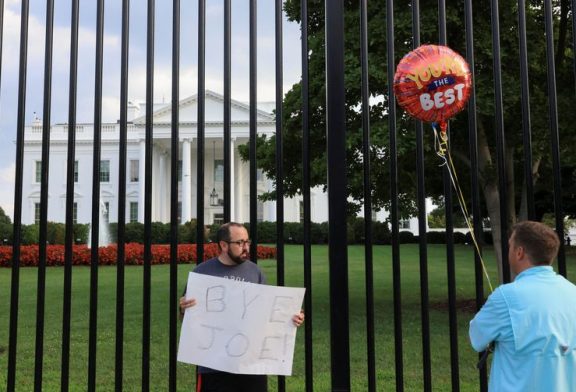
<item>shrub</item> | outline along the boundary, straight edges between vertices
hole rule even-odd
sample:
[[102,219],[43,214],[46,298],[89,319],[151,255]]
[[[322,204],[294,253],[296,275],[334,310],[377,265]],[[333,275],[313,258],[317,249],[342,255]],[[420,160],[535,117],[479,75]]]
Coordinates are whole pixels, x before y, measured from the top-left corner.
[[[126,243],[125,248],[125,265],[142,265],[144,261],[144,245],[136,243]],[[22,245],[21,249],[20,266],[37,266],[39,262],[38,245]],[[46,266],[61,266],[65,264],[64,253],[64,245],[47,245]],[[177,252],[178,263],[191,263],[197,261],[196,244],[179,244]],[[151,264],[170,264],[170,245],[151,245],[152,256]],[[73,245],[73,265],[90,265],[92,250],[85,245]],[[117,261],[117,245],[98,248],[99,265],[115,265]],[[12,246],[0,246],[0,267],[10,267],[12,263]],[[262,259],[276,258],[276,249],[272,247],[257,246],[257,258]],[[215,257],[220,253],[217,244],[212,243],[204,245],[204,260]]]
[[194,218],[193,220],[186,222],[179,227],[178,239],[180,243],[189,244],[196,243],[196,239],[197,233],[196,234],[197,226],[197,222]]
[[303,243],[304,236],[303,235],[303,227],[302,223],[296,222],[285,222],[284,238],[286,243],[301,244]]
[[276,222],[259,222],[257,226],[257,237],[258,243],[275,243],[277,239],[277,226]]
[[0,244],[8,244],[12,243],[13,233],[13,227],[11,223],[8,223],[0,222]]
[[431,231],[426,233],[427,241],[427,243],[434,244],[445,244],[446,242],[446,233],[443,231],[439,232],[433,231]]
[[125,242],[128,243],[134,242],[139,243],[143,243],[144,239],[144,225],[139,222],[132,222],[125,225]]
[[161,222],[151,222],[151,242],[154,244],[168,244],[170,241],[170,230],[169,225]]
[[52,222],[48,222],[46,232],[46,239],[49,244],[64,244],[65,240],[65,224],[61,223]]
[[415,243],[415,237],[412,232],[408,231],[400,231],[399,234],[399,242],[405,244],[411,243]]
[[322,223],[311,223],[311,229],[310,227],[311,235],[310,233],[311,239],[311,243],[316,244],[324,244],[328,242],[328,237],[329,227],[327,221]]
[[467,242],[466,238],[466,234],[459,232],[454,232],[453,239],[455,244],[466,244]]
[[24,245],[37,244],[39,239],[39,226],[35,224],[31,225],[22,225],[21,230],[21,243]]
[[388,229],[388,224],[384,222],[374,221],[372,225],[372,234],[373,240],[372,240],[374,244],[391,244],[391,237],[389,227]]
[[365,223],[364,218],[358,217],[352,217],[347,220],[347,239],[349,244],[353,244],[362,243],[365,238]]
[[[209,231],[207,236],[210,241],[215,243],[217,240],[216,235],[217,237],[217,232],[220,226],[219,224],[213,224],[207,227]],[[249,226],[250,225],[246,226],[247,230],[249,230]]]

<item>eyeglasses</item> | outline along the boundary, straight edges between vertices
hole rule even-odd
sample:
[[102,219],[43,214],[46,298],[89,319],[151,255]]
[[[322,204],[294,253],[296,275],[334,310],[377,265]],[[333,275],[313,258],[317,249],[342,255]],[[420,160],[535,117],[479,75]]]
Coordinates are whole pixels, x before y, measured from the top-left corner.
[[235,241],[225,241],[230,244],[235,244],[240,246],[243,247],[246,245],[250,246],[251,244],[251,240],[239,240]]

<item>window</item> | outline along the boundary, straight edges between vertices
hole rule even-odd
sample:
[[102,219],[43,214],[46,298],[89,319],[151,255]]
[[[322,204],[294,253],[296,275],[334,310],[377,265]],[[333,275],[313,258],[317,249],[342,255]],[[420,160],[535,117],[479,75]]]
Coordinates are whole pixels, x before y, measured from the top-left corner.
[[78,223],[78,218],[77,220],[78,214],[78,204],[79,203],[75,202],[73,204],[73,223],[76,224]]
[[213,219],[213,223],[216,224],[220,225],[224,223],[224,214],[222,213],[215,213]]
[[130,182],[138,182],[139,180],[139,160],[130,160],[130,175],[129,173],[130,178]]
[[257,169],[257,181],[264,181],[265,177],[264,178],[264,173],[262,169]]
[[410,229],[410,220],[408,219],[403,219],[399,221],[399,229]]
[[178,224],[181,224],[182,218],[182,202],[178,202],[177,219]]
[[39,224],[40,222],[40,203],[34,203],[34,222],[35,224]]
[[106,182],[104,183],[110,182],[110,161],[108,160],[101,160],[100,165],[100,182]]
[[102,207],[101,205],[102,211],[102,216],[105,223],[109,223],[109,202],[104,202]]
[[302,224],[304,221],[304,203],[305,202],[301,201],[299,203],[299,219]]
[[129,212],[130,214],[129,219],[130,223],[138,222],[138,202],[130,202],[129,208]]
[[224,161],[222,160],[215,160],[214,163],[214,182],[223,182],[224,180]]
[[182,180],[183,169],[182,168],[182,160],[179,160],[178,163],[177,176],[178,174],[178,181],[181,182]]
[[40,184],[41,180],[42,166],[42,162],[40,161],[35,161],[35,182]]
[[76,183],[78,182],[79,174],[79,164],[77,160],[74,163],[74,182]]

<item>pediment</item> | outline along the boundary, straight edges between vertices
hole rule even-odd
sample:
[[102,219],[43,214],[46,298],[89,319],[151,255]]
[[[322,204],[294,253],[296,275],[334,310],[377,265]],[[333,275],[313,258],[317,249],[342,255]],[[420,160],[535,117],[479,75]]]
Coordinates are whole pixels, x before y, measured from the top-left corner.
[[[223,96],[214,92],[207,90],[205,96],[205,123],[223,123],[223,109],[224,101]],[[179,106],[179,119],[180,123],[197,123],[198,106],[197,94],[180,101]],[[250,115],[250,105],[231,99],[231,122],[236,123],[249,123]],[[153,112],[153,120],[155,124],[169,124],[172,120],[172,108],[171,104],[167,104]],[[257,110],[257,122],[273,122],[275,116],[262,110]],[[133,120],[135,124],[145,124],[145,116],[141,116]]]
[[[74,200],[78,199],[83,198],[83,197],[84,196],[79,193],[75,192],[73,193],[74,197]],[[63,199],[67,198],[66,197],[66,193],[62,193],[61,195],[60,193],[60,198]]]

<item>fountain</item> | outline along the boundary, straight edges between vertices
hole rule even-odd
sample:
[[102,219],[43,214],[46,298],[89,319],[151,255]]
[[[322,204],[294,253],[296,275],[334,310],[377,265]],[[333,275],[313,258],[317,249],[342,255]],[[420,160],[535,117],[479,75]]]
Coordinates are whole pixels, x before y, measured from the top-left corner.
[[[105,203],[100,198],[99,209],[99,220],[98,243],[98,247],[104,247],[110,245],[110,236],[108,224],[106,220],[106,216],[109,216],[109,212],[106,207]],[[90,249],[92,240],[92,224],[90,224],[89,234],[88,232],[87,245]]]

